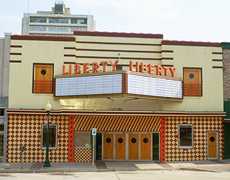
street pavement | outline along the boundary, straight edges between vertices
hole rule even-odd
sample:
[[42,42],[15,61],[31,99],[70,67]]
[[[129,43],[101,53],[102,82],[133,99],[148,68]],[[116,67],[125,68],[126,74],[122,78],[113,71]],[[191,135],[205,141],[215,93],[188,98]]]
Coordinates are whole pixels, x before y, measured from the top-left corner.
[[12,173],[0,173],[0,180],[32,180],[30,179],[37,180],[77,180],[120,180],[155,180],[192,180],[229,180],[230,178],[230,172],[211,172],[193,171],[189,171],[167,170],[163,170],[153,171],[147,170],[149,171],[119,171],[97,172],[77,172],[55,173],[16,173],[18,174]]
[[[91,163],[85,164],[69,163],[52,163],[50,168],[43,168],[43,163],[19,164],[8,164],[0,163],[0,173],[53,173],[58,172],[56,173],[75,172],[112,172],[125,171],[129,172],[142,171],[187,171],[214,172],[219,173],[230,172],[230,159],[225,161],[202,161],[184,162],[164,163],[150,162],[120,161],[105,161],[107,162],[102,161],[98,161],[94,164]],[[229,179],[230,180],[230,176]]]

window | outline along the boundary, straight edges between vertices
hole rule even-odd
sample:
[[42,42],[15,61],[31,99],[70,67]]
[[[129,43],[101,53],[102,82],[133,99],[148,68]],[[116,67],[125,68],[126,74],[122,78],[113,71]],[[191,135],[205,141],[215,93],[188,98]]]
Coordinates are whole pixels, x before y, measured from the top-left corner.
[[0,109],[0,116],[4,116],[4,109]]
[[60,24],[68,24],[69,20],[68,18],[49,18],[49,23],[50,23],[57,24],[55,23]]
[[71,31],[73,32],[74,31],[87,31],[87,27],[75,26],[77,27],[71,27]]
[[33,23],[46,23],[47,19],[46,17],[30,17],[30,22]]
[[[56,142],[57,130],[56,125],[52,124],[50,124],[49,127],[49,147],[56,147]],[[45,125],[43,125],[43,147],[46,147],[46,144],[47,140],[46,142],[47,132],[47,124]]]
[[111,138],[107,137],[109,138],[106,138],[106,143],[111,143],[112,142]]
[[184,81],[184,96],[202,96],[202,69],[200,68],[184,68],[184,73],[183,77]]
[[144,138],[143,140],[143,144],[144,142],[145,144],[149,142],[149,139],[148,138]]
[[87,18],[71,18],[71,24],[87,24]]
[[137,140],[135,139],[137,138],[132,138],[131,141],[134,145],[135,144]]
[[118,143],[123,143],[123,138],[118,138]]
[[123,70],[122,66],[123,67],[124,66],[120,65],[116,65],[116,70],[119,71]]
[[65,33],[66,32],[70,32],[71,28],[67,27],[62,27],[50,26],[52,27],[48,27],[48,31],[51,32],[55,32],[60,33],[61,32]]
[[64,14],[64,4],[55,4],[54,10],[55,14]]
[[192,145],[192,125],[180,125],[179,130],[179,146],[182,147],[191,147]]
[[4,130],[4,124],[0,124],[0,132],[3,132]]
[[86,147],[90,147],[91,141],[91,137],[90,133],[86,133],[80,132],[75,131],[75,135],[74,137],[75,141],[75,145],[77,146]]
[[33,26],[35,25],[29,27],[30,32],[31,31],[46,31],[46,28],[48,27],[44,26]]
[[0,124],[0,158],[4,157],[3,156],[4,148],[4,124]]
[[52,93],[53,91],[53,64],[34,64],[33,67],[33,93]]

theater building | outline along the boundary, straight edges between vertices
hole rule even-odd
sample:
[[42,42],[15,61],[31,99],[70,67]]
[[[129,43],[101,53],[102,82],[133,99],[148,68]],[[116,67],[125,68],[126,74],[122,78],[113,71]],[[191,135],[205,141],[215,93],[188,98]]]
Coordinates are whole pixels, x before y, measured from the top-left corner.
[[[181,161],[204,160],[210,159],[219,160],[223,159],[224,146],[223,133],[224,116],[223,103],[223,75],[222,48],[220,43],[163,40],[163,35],[158,34],[117,33],[105,32],[76,32],[71,36],[51,36],[11,35],[11,41],[9,83],[8,133],[7,159],[9,163],[28,162],[43,162],[45,157],[46,131],[48,116],[50,120],[49,130],[50,162],[90,162],[92,158],[92,138],[91,131],[93,127],[97,129],[95,151],[97,160],[109,160],[120,161],[124,160],[137,161]],[[49,115],[44,109],[48,101],[53,106]]]

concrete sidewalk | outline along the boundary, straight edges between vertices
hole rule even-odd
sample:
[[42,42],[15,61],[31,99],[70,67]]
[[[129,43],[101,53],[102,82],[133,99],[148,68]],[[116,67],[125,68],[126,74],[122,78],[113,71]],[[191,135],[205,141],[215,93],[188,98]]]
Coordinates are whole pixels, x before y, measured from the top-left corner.
[[151,162],[144,162],[116,161],[117,162],[111,161],[97,161],[94,166],[90,163],[84,163],[80,164],[72,163],[52,163],[50,168],[43,168],[43,163],[36,163],[16,164],[12,164],[0,163],[0,173],[31,173],[31,172],[35,173],[58,172],[93,172],[116,171],[143,171],[156,170],[154,171],[161,170],[185,170],[196,171],[219,172],[230,172],[230,160],[225,161],[208,161],[186,162],[163,163]]
[[90,163],[84,163],[80,164],[72,163],[51,163],[51,167],[47,168],[45,168],[43,167],[43,163],[22,163],[12,164],[4,163],[0,163],[0,173],[37,173],[56,172],[94,172],[98,171],[95,165],[93,165]]

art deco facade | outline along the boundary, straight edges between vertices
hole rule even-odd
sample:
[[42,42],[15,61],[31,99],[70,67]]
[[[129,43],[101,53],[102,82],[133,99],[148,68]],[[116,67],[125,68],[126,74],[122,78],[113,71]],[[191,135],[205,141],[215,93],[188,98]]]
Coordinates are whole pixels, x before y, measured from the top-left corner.
[[[169,41],[163,39],[163,35],[158,34],[115,33],[103,32],[84,32],[76,31],[72,36],[58,36],[11,35],[9,86],[8,133],[8,146],[7,161],[11,163],[22,162],[43,162],[44,158],[45,131],[47,120],[47,114],[44,108],[48,101],[52,104],[50,134],[50,162],[88,162],[92,160],[91,128],[97,128],[96,145],[96,159],[109,160],[139,160],[182,161],[216,159],[223,159],[224,143],[223,75],[222,48],[220,43],[180,41]],[[20,158],[20,147],[25,147],[23,154],[23,159]]]

